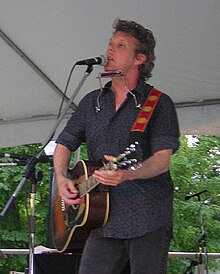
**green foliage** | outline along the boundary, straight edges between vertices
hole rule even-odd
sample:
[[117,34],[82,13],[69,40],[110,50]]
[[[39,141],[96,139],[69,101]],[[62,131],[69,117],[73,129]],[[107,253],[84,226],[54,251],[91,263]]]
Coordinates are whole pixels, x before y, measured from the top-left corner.
[[[191,146],[188,144],[188,140],[185,136],[181,136],[181,145],[179,151],[173,156],[171,166],[171,172],[175,187],[174,200],[174,237],[171,248],[171,251],[194,252],[199,252],[199,242],[201,235],[200,213],[202,212],[205,226],[206,238],[206,243],[208,252],[220,252],[220,246],[220,193],[219,189],[220,181],[220,138],[203,136],[197,136],[196,143]],[[190,260],[182,259],[170,259],[170,274],[183,273],[186,268],[190,264]],[[196,193],[203,190],[209,190],[201,195],[201,201],[198,201],[197,196],[185,202],[185,196],[191,193]],[[216,261],[209,260],[209,267],[215,269],[217,265]]]
[[[31,183],[28,179],[19,193],[13,205],[8,211],[7,215],[4,219],[0,221],[0,248],[9,249],[29,248],[29,227],[28,222],[30,193],[31,189]],[[42,181],[38,182],[36,186],[35,211],[37,231],[35,237],[36,245],[46,244],[47,234],[48,207],[49,187],[49,177],[50,167],[49,163],[36,165],[36,172],[42,172],[44,176]],[[0,172],[0,210],[2,210],[9,198],[14,192],[17,187],[24,176],[25,168],[24,166],[8,166],[6,167],[1,167]],[[17,255],[7,255],[7,259],[3,261],[0,261],[0,273],[4,274],[8,274],[10,270],[24,271],[24,270],[27,265],[27,260],[25,256]],[[27,145],[11,148],[1,149],[1,153],[12,153],[22,155],[35,155],[39,148],[39,144]],[[17,162],[15,160],[3,158],[0,163],[6,163]]]
[[[200,217],[200,207],[202,204],[202,209],[204,216],[207,246],[208,252],[220,252],[220,196],[219,192],[220,178],[220,138],[215,137],[197,136],[196,143],[194,146],[189,146],[187,137],[181,136],[181,146],[178,152],[172,156],[171,171],[175,187],[174,204],[174,238],[172,242],[171,251],[192,252],[198,252],[198,244],[201,236]],[[13,207],[10,209],[6,218],[0,221],[0,248],[28,248],[29,234],[28,222],[29,202],[30,182],[27,182],[20,192]],[[37,164],[37,169],[43,172],[43,180],[37,183],[35,215],[36,215],[36,234],[35,245],[47,245],[48,227],[49,198],[50,178],[50,163]],[[25,167],[0,167],[0,212],[17,187],[25,171]],[[26,256],[16,255],[8,255],[6,260],[0,261],[0,274],[8,274],[10,270],[23,271],[27,264],[27,260]],[[170,258],[169,263],[169,274],[176,274],[183,273],[190,263],[189,259]],[[36,144],[5,149],[1,149],[1,152],[34,155],[38,150],[40,144]],[[209,191],[201,195],[201,202],[198,202],[196,197],[185,202],[185,196],[191,193],[195,193],[206,189]],[[86,147],[82,145],[81,152],[81,158],[87,160]],[[209,267],[216,268],[217,264],[215,260],[209,260]],[[209,199],[210,203],[206,205],[202,202]],[[1,162],[10,162],[6,159],[2,159]],[[72,163],[75,161],[73,156]]]

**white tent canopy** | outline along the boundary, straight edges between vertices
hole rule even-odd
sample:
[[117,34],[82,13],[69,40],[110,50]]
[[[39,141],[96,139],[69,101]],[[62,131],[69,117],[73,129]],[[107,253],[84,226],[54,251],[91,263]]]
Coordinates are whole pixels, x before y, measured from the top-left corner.
[[[176,104],[177,110],[179,116],[181,132],[185,134],[193,134],[220,135],[220,92],[220,0],[135,0],[113,0],[109,1],[105,0],[40,0],[36,1],[22,0],[0,0],[0,66],[1,70],[0,79],[0,147],[5,147],[45,141],[54,124],[70,70],[75,62],[82,59],[105,54],[107,44],[112,32],[112,23],[116,17],[137,21],[153,31],[157,41],[155,69],[149,83],[170,95]],[[99,86],[97,79],[97,73],[102,71],[102,67],[96,66],[74,100],[73,105],[77,105],[79,101],[88,91]],[[66,97],[70,98],[84,74],[86,67],[77,67],[74,71]],[[65,118],[57,131],[57,135],[66,122]],[[71,108],[66,119],[72,110]]]

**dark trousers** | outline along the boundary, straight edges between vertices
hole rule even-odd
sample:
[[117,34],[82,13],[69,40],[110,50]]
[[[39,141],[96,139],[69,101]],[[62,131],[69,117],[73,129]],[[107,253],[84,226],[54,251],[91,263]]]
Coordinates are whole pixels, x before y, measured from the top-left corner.
[[119,274],[129,260],[130,262],[131,274],[167,274],[167,264],[170,241],[172,236],[171,230],[163,227],[144,235],[144,236],[126,240],[120,239],[104,238],[92,235],[88,239],[82,255],[79,274]]

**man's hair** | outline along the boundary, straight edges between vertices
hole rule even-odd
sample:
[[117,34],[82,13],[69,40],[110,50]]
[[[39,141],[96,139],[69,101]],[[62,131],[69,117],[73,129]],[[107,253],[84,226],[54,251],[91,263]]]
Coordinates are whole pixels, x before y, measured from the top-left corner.
[[152,32],[148,29],[145,28],[141,25],[133,21],[122,20],[117,18],[114,22],[113,25],[113,29],[114,29],[113,33],[120,31],[128,33],[132,36],[138,40],[139,44],[136,49],[136,53],[137,55],[140,53],[146,55],[147,59],[145,63],[144,63],[139,66],[140,76],[140,77],[145,79],[145,80],[149,79],[152,75],[151,73],[154,67],[155,55],[154,50],[156,43],[155,39]]

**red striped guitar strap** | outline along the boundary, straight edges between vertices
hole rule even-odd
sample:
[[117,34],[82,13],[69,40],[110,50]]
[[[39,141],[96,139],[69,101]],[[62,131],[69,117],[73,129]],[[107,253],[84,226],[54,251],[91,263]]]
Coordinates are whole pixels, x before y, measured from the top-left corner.
[[132,127],[131,132],[139,132],[144,133],[144,132],[149,121],[157,104],[159,99],[161,95],[161,92],[158,90],[154,88],[152,88],[140,112],[139,113],[137,118]]

